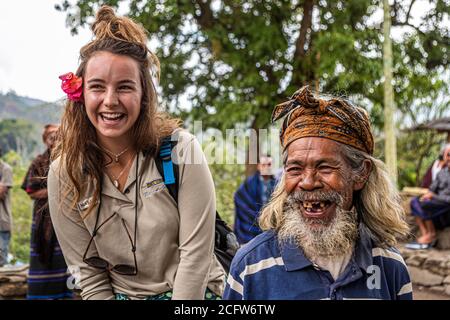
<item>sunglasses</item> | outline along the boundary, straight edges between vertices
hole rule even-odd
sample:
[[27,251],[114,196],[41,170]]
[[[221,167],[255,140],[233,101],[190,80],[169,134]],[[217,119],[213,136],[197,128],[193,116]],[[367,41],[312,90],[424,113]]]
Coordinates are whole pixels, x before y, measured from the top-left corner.
[[[90,266],[95,268],[102,269],[115,272],[122,275],[137,275],[138,272],[136,254],[136,247],[137,225],[137,210],[138,188],[138,173],[139,153],[137,156],[136,171],[135,214],[134,243],[123,218],[121,220],[123,226],[126,232],[131,244],[131,250],[133,254],[134,260],[134,266],[132,265],[122,264],[112,265],[107,261],[99,256],[95,256],[87,257],[88,252],[91,245],[100,228],[111,219],[116,215],[116,212],[107,219],[99,226],[98,225],[99,218],[101,206],[101,198],[97,211],[97,215],[94,230],[91,237],[88,245],[83,256],[83,262]],[[101,189],[100,192],[101,195]]]
[[127,227],[123,218],[121,220],[129,239],[131,243],[131,249],[133,254],[134,260],[134,266],[125,264],[119,264],[112,266],[109,262],[102,258],[97,256],[87,257],[87,254],[95,236],[97,235],[97,231],[111,218],[116,214],[114,213],[113,215],[100,225],[98,229],[95,228],[88,245],[85,252],[83,256],[83,261],[90,266],[100,269],[105,269],[109,271],[113,271],[120,274],[125,275],[137,275],[137,270],[136,247],[133,243],[132,239]]

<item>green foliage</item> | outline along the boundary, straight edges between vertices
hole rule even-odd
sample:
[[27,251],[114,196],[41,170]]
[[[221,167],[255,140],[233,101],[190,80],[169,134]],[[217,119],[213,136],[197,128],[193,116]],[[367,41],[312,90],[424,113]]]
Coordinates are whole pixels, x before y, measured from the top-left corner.
[[[144,25],[156,45],[156,52],[161,61],[162,75],[161,84],[164,101],[169,110],[174,110],[186,121],[203,120],[203,126],[225,130],[240,122],[251,128],[267,128],[274,105],[283,101],[302,85],[309,84],[323,92],[349,97],[369,111],[378,143],[383,145],[383,103],[382,40],[381,21],[375,18],[381,7],[380,0],[315,1],[310,0],[276,1],[244,0],[228,1],[196,0],[126,0],[103,1],[97,0],[64,0],[55,8],[67,13],[67,23],[75,33],[79,27],[93,21],[94,14],[102,3],[117,7],[126,4],[127,14]],[[410,14],[415,1],[394,1],[392,8],[392,28],[402,28],[404,35],[401,39],[392,39],[395,104],[398,109],[399,129],[444,115],[449,109],[448,75],[450,39],[449,25],[444,22],[450,13],[450,0],[431,0],[421,22],[414,22]],[[399,166],[401,186],[415,182],[431,158],[422,135],[399,135]],[[189,106],[184,105],[182,101],[189,101]]]
[[13,150],[17,152],[22,156],[26,156],[30,155],[37,146],[36,135],[35,136],[36,129],[35,125],[25,120],[19,119],[7,119],[0,122],[0,147],[2,147],[3,151],[6,152]]
[[44,125],[51,123],[58,123],[62,112],[62,107],[57,103],[48,103],[40,100],[19,96],[12,91],[5,94],[0,94],[0,147],[2,147],[4,152],[12,150],[18,153],[23,161],[28,162],[43,150],[43,143],[41,137]]
[[217,210],[221,216],[228,224],[232,225],[234,221],[235,210],[233,197],[235,192],[245,177],[244,169],[244,165],[222,164],[211,164],[210,167],[211,173],[214,179],[217,203]]
[[[382,129],[383,121],[379,114],[379,108],[382,104],[382,47],[381,26],[373,23],[373,17],[380,4],[378,0],[321,1],[264,1],[256,0],[222,1],[186,0],[182,1],[160,0],[156,1],[130,0],[128,14],[143,24],[153,38],[158,40],[157,53],[162,62],[162,88],[168,104],[179,108],[181,115],[203,120],[206,126],[225,129],[237,122],[252,123],[254,127],[264,127],[268,125],[272,108],[301,85],[318,81],[322,90],[326,92],[349,95],[362,102],[358,97],[369,99],[374,113],[375,125]],[[393,27],[405,27],[409,31],[403,40],[393,43],[396,104],[407,109],[418,96],[412,92],[415,84],[420,79],[426,88],[425,93],[437,92],[443,88],[434,83],[442,69],[448,67],[449,29],[443,22],[450,9],[449,1],[433,0],[422,25],[411,25],[409,14],[411,1],[396,1],[391,9],[393,13]],[[124,0],[108,1],[79,0],[72,2],[65,0],[55,8],[67,12],[67,22],[74,32],[81,26],[91,21],[95,11],[104,3],[118,7]],[[187,113],[178,99],[185,94],[194,108]]]

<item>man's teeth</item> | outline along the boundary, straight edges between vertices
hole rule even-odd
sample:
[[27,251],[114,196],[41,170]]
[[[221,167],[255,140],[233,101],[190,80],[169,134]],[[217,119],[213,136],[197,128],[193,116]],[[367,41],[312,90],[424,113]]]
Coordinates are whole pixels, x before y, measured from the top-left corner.
[[318,208],[322,209],[326,207],[327,204],[325,202],[321,201],[315,202],[305,201],[304,200],[303,205],[305,209],[310,209],[314,208],[318,209]]

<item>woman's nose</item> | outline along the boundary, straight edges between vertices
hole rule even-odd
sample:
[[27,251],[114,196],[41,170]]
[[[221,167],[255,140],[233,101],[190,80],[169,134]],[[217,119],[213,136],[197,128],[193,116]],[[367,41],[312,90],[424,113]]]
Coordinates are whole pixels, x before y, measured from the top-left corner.
[[112,89],[107,89],[105,95],[104,102],[105,106],[107,106],[109,107],[118,105],[118,96],[116,90]]

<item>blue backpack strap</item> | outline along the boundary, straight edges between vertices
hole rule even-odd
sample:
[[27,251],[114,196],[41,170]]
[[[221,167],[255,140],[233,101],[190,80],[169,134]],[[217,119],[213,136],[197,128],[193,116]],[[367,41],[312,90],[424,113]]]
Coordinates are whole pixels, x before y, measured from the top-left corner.
[[162,162],[163,173],[164,181],[165,185],[169,185],[177,183],[176,182],[176,181],[174,173],[173,163],[171,157],[172,145],[170,136],[166,137],[162,140],[162,144],[159,151],[159,156]]
[[[239,246],[236,236],[233,233],[231,229],[222,219],[216,210],[215,233],[215,243],[214,252],[217,258],[227,273],[229,272],[231,262]],[[155,163],[158,170],[163,179],[171,196],[175,201],[178,206],[178,173],[179,175],[178,165],[172,162],[171,157],[171,152],[173,147],[170,135],[162,139],[160,150],[156,159],[155,158]]]

